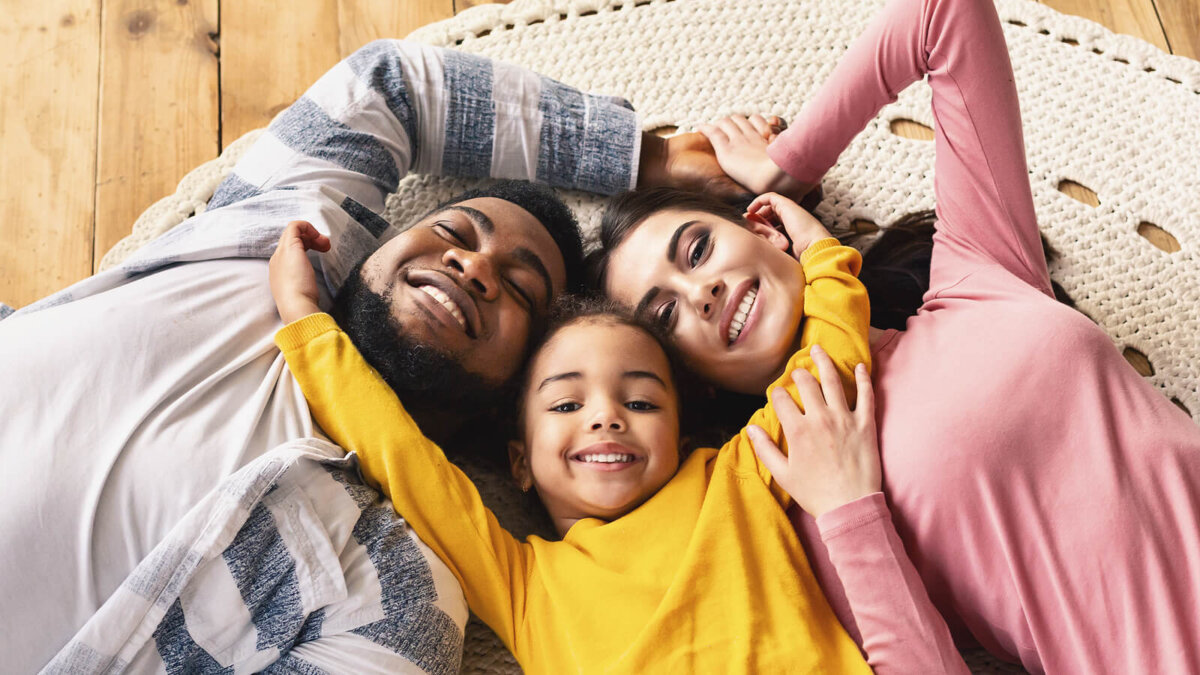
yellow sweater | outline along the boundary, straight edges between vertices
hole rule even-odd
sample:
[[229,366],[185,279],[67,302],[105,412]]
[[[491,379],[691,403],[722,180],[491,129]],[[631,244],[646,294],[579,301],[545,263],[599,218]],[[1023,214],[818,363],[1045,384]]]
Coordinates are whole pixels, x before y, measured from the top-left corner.
[[[497,633],[528,673],[870,673],[869,667],[828,606],[783,507],[789,499],[758,460],[744,430],[721,449],[695,450],[663,489],[632,512],[610,523],[591,518],[577,522],[560,542],[533,536],[522,543],[501,528],[469,479],[418,428],[394,394],[327,315],[317,313],[285,327],[275,336],[321,427],[346,450],[357,452],[367,481],[382,488],[398,512],[458,577],[471,609]],[[790,369],[811,366],[807,346],[817,341],[832,355],[847,380],[854,364],[869,358],[866,336],[869,314],[865,291],[855,276],[862,261],[857,252],[828,240],[816,243],[802,258],[807,279],[803,348],[789,360],[789,372],[778,381],[792,389]],[[779,439],[779,423],[769,406],[751,419]]]

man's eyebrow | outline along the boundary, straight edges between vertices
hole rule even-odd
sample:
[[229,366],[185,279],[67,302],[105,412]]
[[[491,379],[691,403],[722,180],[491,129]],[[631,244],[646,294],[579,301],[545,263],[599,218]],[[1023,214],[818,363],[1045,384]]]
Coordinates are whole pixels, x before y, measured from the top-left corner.
[[548,271],[540,257],[530,249],[522,246],[518,246],[513,250],[512,254],[516,259],[532,268],[539,276],[545,284],[546,291],[543,305],[548,306],[553,292],[553,285],[552,280]]
[[581,372],[573,371],[550,376],[544,379],[539,385],[537,389],[539,391],[549,384],[559,381],[571,379],[578,379],[582,377]]
[[667,386],[663,379],[655,373],[648,371],[626,371],[622,376],[626,378],[637,379],[651,379],[656,381],[665,388]]
[[666,257],[669,262],[674,263],[676,258],[678,243],[684,232],[693,225],[699,224],[698,220],[691,220],[680,225],[673,233],[669,241],[666,253]]
[[650,288],[637,305],[634,311],[634,316],[640,317],[644,315],[648,307],[661,290],[659,286],[655,286]]
[[494,232],[495,228],[493,221],[484,213],[477,209],[459,204],[453,204],[442,210],[447,211],[457,211],[466,214],[473,223],[484,233],[490,235]]

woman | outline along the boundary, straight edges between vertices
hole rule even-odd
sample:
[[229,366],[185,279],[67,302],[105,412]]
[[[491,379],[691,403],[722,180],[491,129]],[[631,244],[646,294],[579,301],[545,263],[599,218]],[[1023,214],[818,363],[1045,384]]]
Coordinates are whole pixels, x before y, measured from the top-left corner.
[[[1106,335],[1080,314],[1054,301],[1039,238],[1026,168],[1017,98],[999,20],[991,3],[968,0],[894,0],[878,16],[793,124],[763,152],[755,147],[753,123],[736,119],[706,130],[730,174],[755,191],[814,187],[854,135],[906,85],[926,75],[932,88],[937,148],[935,190],[938,206],[928,293],[905,329],[871,332],[885,491],[900,535],[932,597],[960,641],[976,641],[997,655],[1019,660],[1033,672],[1200,672],[1200,429],[1127,366]],[[778,247],[760,236],[757,246],[729,236],[739,225],[708,213],[667,208],[608,241],[604,291],[663,320],[690,364],[724,387],[721,362],[737,358],[740,348],[779,340],[798,299],[769,289]],[[854,622],[810,519],[796,518],[821,583],[840,617],[857,638]],[[762,281],[737,340],[727,340],[725,302],[740,302]]]

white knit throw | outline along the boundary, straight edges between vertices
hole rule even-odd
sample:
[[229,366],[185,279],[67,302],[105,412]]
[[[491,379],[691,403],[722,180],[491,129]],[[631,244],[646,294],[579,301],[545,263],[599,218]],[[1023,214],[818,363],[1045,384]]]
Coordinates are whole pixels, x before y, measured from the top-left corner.
[[[1115,34],[1090,21],[1061,14],[1029,0],[997,0],[1019,91],[1033,195],[1042,232],[1062,254],[1050,273],[1077,302],[1078,308],[1098,323],[1127,354],[1138,351],[1151,363],[1150,382],[1200,420],[1200,63],[1167,54],[1140,39]],[[727,114],[762,112],[793,118],[881,4],[880,0],[517,0],[509,5],[483,5],[415,31],[411,38],[517,63],[588,91],[624,96],[642,113],[646,129],[675,125],[685,130]],[[900,137],[890,131],[893,120],[908,119],[932,127],[929,86],[918,82],[882,111],[852,143],[823,182],[826,197],[817,214],[837,232],[848,232],[857,219],[884,225],[907,213],[933,207],[933,143]],[[103,261],[105,267],[200,209],[256,132],[252,132],[182,180],[178,192],[151,207]],[[472,182],[410,175],[390,199],[385,218],[405,225]],[[493,672],[516,667],[493,637],[471,630],[463,665],[467,672]],[[592,236],[599,219],[600,199],[579,193],[563,193]],[[1098,194],[1099,206],[1083,204],[1058,190],[1064,180],[1084,185]],[[1138,233],[1154,226],[1172,235],[1181,249],[1169,253]],[[979,654],[969,659],[976,672],[1010,672]]]

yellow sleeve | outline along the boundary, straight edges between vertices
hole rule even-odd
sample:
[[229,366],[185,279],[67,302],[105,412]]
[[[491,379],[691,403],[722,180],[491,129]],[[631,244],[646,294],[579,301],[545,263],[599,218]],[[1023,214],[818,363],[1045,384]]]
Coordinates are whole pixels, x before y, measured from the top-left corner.
[[[798,406],[803,407],[791,375],[798,369],[804,369],[820,379],[810,354],[812,345],[818,344],[828,353],[837,368],[849,403],[853,405],[857,392],[854,377],[854,367],[863,362],[870,368],[869,330],[870,310],[866,290],[857,277],[863,260],[857,250],[841,245],[834,237],[816,241],[802,254],[801,261],[806,277],[800,347],[789,359],[784,373],[767,388],[768,397],[775,388],[783,386]],[[752,465],[754,471],[770,482],[770,472],[757,459],[747,433],[744,429],[722,449],[739,452],[736,462],[748,471]],[[786,454],[787,448],[779,421],[768,398],[768,403],[753,414],[748,424],[762,427]],[[790,500],[785,491],[772,482],[773,490],[784,504]]]
[[357,452],[366,481],[382,490],[421,539],[446,563],[461,584],[470,608],[500,636],[509,649],[515,648],[515,628],[523,614],[528,569],[532,568],[531,549],[511,536],[484,505],[474,485],[417,426],[393,391],[368,363],[328,314],[314,314],[283,327],[274,337],[306,397],[314,418],[331,439],[348,451]]

